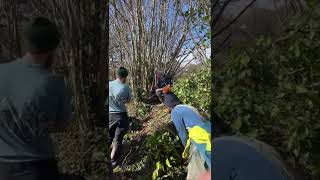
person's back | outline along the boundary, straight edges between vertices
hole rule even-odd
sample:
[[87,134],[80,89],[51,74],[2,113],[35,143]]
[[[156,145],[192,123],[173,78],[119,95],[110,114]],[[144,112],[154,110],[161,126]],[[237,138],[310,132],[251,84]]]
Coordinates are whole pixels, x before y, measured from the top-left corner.
[[38,17],[31,20],[26,26],[23,33],[27,51],[24,57],[11,62],[0,65],[0,179],[21,180],[40,180],[44,179],[51,180],[55,180],[59,178],[57,163],[55,159],[54,148],[49,135],[52,132],[56,132],[65,129],[71,114],[71,107],[70,96],[68,96],[63,78],[61,78],[52,74],[51,67],[55,60],[56,50],[60,41],[60,34],[56,25],[45,18]]
[[211,141],[210,143],[211,135],[211,123],[206,121],[195,107],[182,103],[177,96],[166,88],[164,88],[164,103],[168,108],[171,113],[171,119],[178,133],[180,139],[185,149],[182,155],[183,158],[188,158],[188,172],[187,179],[194,179],[199,176],[203,173],[211,169]]
[[187,128],[191,128],[197,125],[202,124],[204,119],[203,118],[197,109],[192,106],[184,104],[179,104],[181,105],[177,105],[172,111],[171,115],[173,116],[178,115],[180,114],[183,119],[185,124]]
[[[54,76],[47,70],[38,65],[34,64],[23,59],[19,59],[10,63],[2,64],[0,66],[1,75],[0,78],[0,125],[0,157],[1,161],[25,161],[54,158],[53,149],[48,134],[52,128],[51,126],[58,121],[63,119],[64,114],[58,114],[64,111],[65,101],[64,97],[65,90],[63,79]],[[58,107],[63,111],[59,111]]]
[[126,105],[126,103],[130,100],[131,96],[130,89],[128,85],[121,82],[118,79],[110,82],[109,83],[109,113],[116,113],[127,112]]
[[128,71],[125,67],[120,67],[117,71],[117,79],[113,81],[109,82],[109,139],[109,144],[112,148],[111,155],[112,166],[116,166],[121,156],[121,153],[123,138],[128,129],[129,125],[128,116],[127,111],[126,104],[130,102],[132,98],[131,95],[131,91],[129,87],[126,83],[126,80],[128,75]]
[[185,147],[188,138],[187,129],[190,129],[195,126],[202,125],[203,123],[203,119],[201,115],[199,113],[194,107],[182,104],[181,104],[174,107],[171,113],[171,118],[177,130],[182,143]]

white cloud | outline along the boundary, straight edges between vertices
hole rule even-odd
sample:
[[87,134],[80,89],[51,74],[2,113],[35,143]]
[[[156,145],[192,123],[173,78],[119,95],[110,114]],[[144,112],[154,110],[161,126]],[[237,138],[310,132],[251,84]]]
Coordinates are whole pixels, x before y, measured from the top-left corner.
[[[184,66],[191,61],[190,65],[191,64],[199,64],[201,61],[198,59],[196,59],[194,54],[192,53],[190,53],[185,59],[183,63],[180,65]],[[205,54],[206,58],[210,58],[211,54],[211,48],[207,48],[205,51]]]
[[187,54],[189,55],[182,57],[185,58],[181,65],[184,66],[190,62],[190,60],[193,65],[195,62],[193,53],[189,53],[191,54]]

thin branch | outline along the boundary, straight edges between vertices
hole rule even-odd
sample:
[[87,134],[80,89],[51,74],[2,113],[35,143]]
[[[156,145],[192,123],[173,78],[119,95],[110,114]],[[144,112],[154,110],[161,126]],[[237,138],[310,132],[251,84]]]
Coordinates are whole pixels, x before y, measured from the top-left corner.
[[257,0],[252,0],[237,16],[230,22],[225,26],[219,30],[219,31],[214,34],[213,33],[213,37],[215,37],[219,35],[227,29],[234,23],[245,13],[247,9],[253,5]]
[[228,1],[224,3],[222,8],[220,9],[218,14],[213,19],[212,27],[214,27],[217,23],[219,19],[222,15],[228,5],[232,0],[228,0]]

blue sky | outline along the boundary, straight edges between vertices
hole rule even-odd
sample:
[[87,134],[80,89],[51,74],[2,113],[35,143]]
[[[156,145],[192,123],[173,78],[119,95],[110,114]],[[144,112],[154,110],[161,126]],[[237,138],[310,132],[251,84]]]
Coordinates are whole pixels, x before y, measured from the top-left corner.
[[[168,0],[170,1],[169,8],[169,14],[168,19],[169,23],[168,30],[169,32],[172,27],[171,24],[172,23],[175,11],[177,11],[177,9],[174,9],[174,2],[177,0]],[[182,7],[182,11],[185,12],[189,10],[189,6],[186,4],[185,3]],[[148,16],[146,24],[147,29],[148,28],[150,28],[151,21],[151,17],[149,18]],[[152,2],[151,0],[144,0],[144,3],[146,7],[149,3],[149,7],[150,6]],[[193,33],[195,37],[196,35],[196,31],[200,32],[199,31],[200,27],[199,27],[192,30],[192,35]],[[200,36],[202,36],[209,30],[208,27],[206,27],[203,32],[200,33]],[[161,1],[156,1],[156,3],[158,3]],[[158,21],[160,20],[159,18]],[[121,2],[120,0],[119,2]]]
[[[169,0],[170,3],[169,6],[168,18],[169,24],[167,32],[168,30],[169,32],[172,27],[171,25],[174,17],[174,15],[177,10],[178,9],[173,9],[175,8],[174,5],[175,0]],[[205,27],[204,30],[200,31],[200,27],[197,27],[191,30],[191,31],[194,37],[199,36],[203,36],[209,31],[209,27]],[[190,42],[186,44],[182,47],[185,48],[192,48],[194,47],[194,43],[192,41],[188,41]],[[150,28],[151,24],[151,17],[147,17],[146,26],[147,29]],[[186,4],[185,3],[182,7],[182,10],[184,13],[189,10],[189,6]],[[145,7],[146,6],[150,6],[152,2],[151,0],[144,0]],[[156,3],[160,3],[160,1],[155,1]],[[199,34],[198,36],[196,32],[200,33]],[[151,13],[147,12],[145,13],[149,14]],[[188,40],[191,37],[187,37]],[[196,41],[200,40],[196,38]],[[159,17],[158,22],[160,19]],[[182,18],[181,16],[180,18]]]

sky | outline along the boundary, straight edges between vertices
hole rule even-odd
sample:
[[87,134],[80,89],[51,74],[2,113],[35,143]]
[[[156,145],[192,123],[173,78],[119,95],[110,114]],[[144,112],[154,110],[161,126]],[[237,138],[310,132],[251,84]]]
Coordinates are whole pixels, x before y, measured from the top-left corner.
[[[192,30],[192,34],[195,36],[197,36],[196,32],[198,32],[200,36],[204,36],[209,30],[209,27],[204,27],[206,28],[202,31],[200,31],[200,27],[198,27]],[[191,59],[191,64],[197,64],[200,62],[197,60],[192,60],[194,58],[194,54],[190,53],[192,54],[189,54],[185,60],[186,61],[181,64],[184,65],[190,61]],[[211,48],[207,48],[206,51],[206,57],[209,58],[210,58],[211,54]],[[189,6],[188,5],[184,5],[182,9],[184,13],[185,12],[189,9]],[[192,41],[186,45],[190,47],[194,47],[194,43]],[[197,40],[199,40],[198,38]]]
[[[182,66],[186,65],[188,62],[194,58],[194,54],[190,53],[192,54],[189,54],[185,60],[186,61],[182,63]],[[207,48],[206,51],[206,57],[209,58],[210,58],[211,54],[211,48]],[[200,62],[196,60],[192,60],[190,64],[199,64]]]
[[[170,25],[173,20],[174,14],[176,10],[175,8],[174,10],[174,4],[173,4],[175,0],[170,0],[169,9],[169,16],[168,21],[169,21],[168,25],[169,23]],[[188,41],[190,42],[186,44],[187,45],[182,47],[184,48],[190,48],[194,47],[194,43],[192,41]],[[209,29],[207,26],[201,33],[200,31],[200,36],[204,36]],[[150,6],[152,6],[152,1],[150,0],[144,0],[144,4]],[[189,9],[188,5],[185,4],[182,8],[182,11],[185,12]],[[199,29],[200,28],[191,30],[192,34],[195,36],[197,36],[196,33],[197,30],[199,34]],[[146,22],[148,23],[146,24],[147,28],[150,28],[151,20]],[[193,58],[193,55],[189,55],[191,56],[187,57],[187,60],[189,60]],[[196,61],[195,61],[191,63],[196,63]],[[153,2],[160,3],[156,1],[155,1]],[[169,25],[169,29],[171,28]],[[148,12],[147,12],[148,14],[150,13]],[[151,18],[146,18],[149,19]],[[196,41],[198,40],[197,38]],[[147,9],[149,9],[148,7]]]
[[[174,4],[173,4],[175,0],[170,0],[169,9],[169,17],[168,19],[169,23],[167,24],[171,24],[173,20],[174,14],[177,9],[174,9]],[[191,30],[192,34],[195,36],[197,36],[196,33],[197,30],[199,34],[201,35],[199,36],[204,36],[209,29],[208,27],[206,28],[201,32],[198,30],[200,30],[199,27],[196,29]],[[190,48],[194,47],[194,44],[191,40],[190,42],[186,44],[183,48]],[[195,55],[191,54],[184,60],[188,62],[182,63],[183,65],[190,61],[194,56]],[[184,4],[182,8],[182,11],[185,12],[189,9],[189,6],[186,4]],[[205,51],[207,51],[207,56],[210,57],[210,55],[211,49],[209,48]],[[196,64],[199,62],[195,61],[192,61],[192,64]],[[147,2],[150,0],[144,0],[144,3],[147,4]],[[169,26],[169,30],[171,27],[172,26]],[[198,40],[197,38],[196,40]]]

